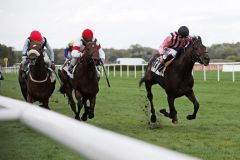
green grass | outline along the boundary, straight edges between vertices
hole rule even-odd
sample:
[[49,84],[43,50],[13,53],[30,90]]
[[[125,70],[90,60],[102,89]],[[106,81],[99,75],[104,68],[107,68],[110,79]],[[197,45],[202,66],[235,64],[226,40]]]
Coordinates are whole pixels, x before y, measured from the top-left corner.
[[[136,80],[133,76],[132,71],[128,79],[125,72],[123,78],[119,78],[119,72],[115,78],[110,73],[110,78],[111,88],[108,88],[105,80],[102,76],[100,83],[100,91],[97,97],[97,102],[94,119],[86,122],[96,126],[107,129],[164,147],[204,159],[209,160],[217,160],[222,159],[231,160],[240,159],[240,128],[239,103],[240,105],[239,93],[240,83],[238,74],[234,75],[238,78],[234,84],[231,80],[231,74],[222,73],[222,78],[220,82],[217,82],[217,78],[215,72],[207,72],[208,80],[202,82],[203,72],[195,72],[194,75],[196,79],[194,89],[200,104],[200,109],[196,120],[188,121],[185,117],[193,111],[193,105],[184,97],[180,98],[175,101],[175,105],[178,112],[179,124],[173,125],[170,120],[162,115],[158,112],[160,108],[164,108],[168,109],[167,105],[166,96],[163,90],[158,86],[153,86],[155,108],[157,113],[158,123],[162,125],[160,129],[157,125],[149,125],[149,108],[143,107],[147,104],[144,87],[138,88],[138,82],[141,72],[138,72]],[[82,159],[82,158],[45,137],[25,127],[21,124],[17,122],[0,122],[0,159],[10,160],[11,159],[52,159]],[[7,74],[4,81],[1,82],[0,95],[11,97],[23,100],[18,85],[16,75],[12,74]],[[56,91],[51,98],[50,105],[51,109],[57,112],[73,117],[73,114],[69,107],[65,98]]]

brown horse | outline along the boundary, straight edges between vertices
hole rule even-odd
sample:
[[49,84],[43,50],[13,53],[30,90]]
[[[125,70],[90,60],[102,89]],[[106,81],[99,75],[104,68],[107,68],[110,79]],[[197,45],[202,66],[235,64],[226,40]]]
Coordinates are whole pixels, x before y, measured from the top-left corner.
[[[91,42],[87,43],[83,51],[83,55],[79,58],[75,68],[73,72],[73,78],[70,78],[67,74],[67,73],[64,69],[60,70],[58,70],[58,74],[60,78],[63,83],[63,87],[64,91],[62,93],[67,95],[69,104],[70,104],[72,110],[75,114],[75,119],[80,119],[79,115],[82,108],[83,106],[84,108],[84,112],[81,118],[84,121],[86,121],[88,117],[90,119],[94,117],[94,110],[96,102],[96,96],[99,90],[98,81],[99,80],[97,76],[96,67],[100,60],[99,56],[98,47],[95,42]],[[72,94],[73,89],[77,100],[78,111],[77,109],[76,111],[76,107]],[[90,106],[87,105],[87,101],[89,101],[90,105]]]
[[147,96],[150,102],[151,108],[151,122],[156,122],[156,116],[154,107],[153,102],[153,95],[151,89],[153,84],[158,84],[164,89],[166,93],[170,112],[169,113],[164,109],[160,110],[160,112],[171,119],[173,123],[178,123],[177,112],[174,105],[174,99],[184,95],[192,102],[194,106],[194,110],[193,114],[188,115],[187,118],[189,120],[195,119],[199,108],[199,103],[196,98],[193,90],[194,80],[192,74],[192,70],[196,61],[206,66],[209,64],[210,59],[206,51],[206,47],[202,43],[201,38],[198,36],[194,37],[192,43],[186,48],[177,54],[177,56],[167,68],[165,69],[164,76],[160,76],[153,72],[151,68],[157,63],[159,55],[154,55],[149,62],[144,76],[139,83],[139,87],[145,81],[145,87],[147,92]]
[[21,89],[21,91],[26,101],[32,103],[36,101],[38,101],[42,103],[42,105],[41,106],[45,108],[50,109],[48,105],[50,96],[51,96],[55,88],[55,82],[57,81],[51,82],[50,77],[51,73],[48,69],[44,61],[43,50],[41,44],[32,41],[30,44],[28,54],[29,65],[30,69],[29,68],[29,73],[26,79],[25,80],[22,76],[23,72],[22,70],[22,66],[20,66],[19,73],[19,82]]

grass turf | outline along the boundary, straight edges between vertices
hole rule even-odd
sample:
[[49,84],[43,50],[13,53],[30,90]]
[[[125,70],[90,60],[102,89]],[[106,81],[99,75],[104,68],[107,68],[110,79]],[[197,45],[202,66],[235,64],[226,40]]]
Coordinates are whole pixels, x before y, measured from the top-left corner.
[[[217,82],[215,78],[215,72],[206,72],[210,78],[205,82],[201,80],[202,76],[201,72],[195,72],[194,75],[196,79],[194,89],[197,98],[200,104],[200,109],[196,120],[190,121],[186,120],[186,116],[193,112],[193,105],[184,97],[180,98],[175,101],[175,105],[178,112],[179,124],[173,125],[170,120],[162,115],[158,112],[160,108],[166,108],[168,111],[166,96],[163,90],[157,85],[153,87],[154,102],[158,120],[157,124],[161,124],[161,128],[156,125],[149,125],[149,107],[145,108],[147,101],[144,86],[138,88],[138,82],[141,73],[139,73],[137,78],[133,78],[133,73],[128,78],[124,76],[120,78],[119,76],[114,77],[110,75],[111,88],[108,88],[104,77],[101,78],[100,85],[100,91],[97,97],[97,103],[95,113],[95,118],[86,122],[96,126],[107,129],[164,147],[204,159],[210,160],[225,159],[232,160],[239,159],[240,155],[240,125],[239,106],[240,102],[239,95],[240,81],[232,82],[228,74],[222,74],[222,81]],[[17,122],[0,122],[0,159],[8,160],[13,159],[83,159],[83,158],[52,141]],[[5,81],[1,81],[0,91],[0,95],[11,97],[23,100],[17,80],[16,74],[5,74]],[[64,97],[55,91],[50,100],[50,106],[52,110],[72,117],[74,116]]]

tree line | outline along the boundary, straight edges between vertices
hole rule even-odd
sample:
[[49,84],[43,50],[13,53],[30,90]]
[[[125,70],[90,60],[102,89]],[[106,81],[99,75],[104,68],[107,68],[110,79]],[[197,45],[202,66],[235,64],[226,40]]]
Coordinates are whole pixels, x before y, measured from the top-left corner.
[[[106,56],[106,63],[113,63],[115,62],[117,58],[143,58],[146,62],[150,59],[152,55],[158,53],[158,50],[153,48],[148,47],[144,47],[139,44],[134,44],[136,45],[132,45],[127,49],[102,48],[105,52]],[[210,46],[207,50],[212,62],[217,61],[240,61],[240,42],[236,42],[238,43],[230,43],[214,44]],[[6,56],[9,60],[7,65],[11,66],[17,63],[21,62],[22,51],[14,51],[14,48],[12,47],[7,46],[3,44],[0,44],[0,66],[4,66],[4,62],[3,60]],[[58,64],[63,64],[64,60],[64,48],[60,48],[62,49],[54,49],[55,57],[55,63]]]

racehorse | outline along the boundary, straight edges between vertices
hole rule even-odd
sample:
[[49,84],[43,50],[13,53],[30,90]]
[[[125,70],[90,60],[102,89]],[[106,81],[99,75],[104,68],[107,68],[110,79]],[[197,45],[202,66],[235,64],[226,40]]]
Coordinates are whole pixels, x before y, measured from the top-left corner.
[[[88,42],[84,48],[82,56],[79,58],[75,68],[73,72],[73,78],[70,78],[67,74],[66,70],[62,69],[63,70],[58,70],[58,74],[63,84],[64,91],[63,94],[66,93],[70,105],[72,110],[75,114],[75,119],[76,119],[80,120],[80,117],[79,117],[82,107],[84,107],[84,112],[81,118],[81,120],[85,121],[88,119],[86,118],[92,119],[94,116],[94,110],[96,102],[96,96],[99,90],[99,86],[98,84],[99,78],[97,77],[96,66],[100,61],[98,49],[98,47],[95,42]],[[74,89],[75,96],[77,100],[77,104],[78,108],[76,111],[76,105],[73,98],[72,92]],[[90,106],[87,105],[87,100],[88,102],[89,100]]]
[[172,123],[178,123],[177,112],[174,105],[174,100],[177,98],[185,95],[194,105],[194,109],[193,113],[187,116],[187,120],[191,120],[195,119],[200,105],[196,98],[193,90],[194,80],[192,74],[192,70],[196,61],[205,66],[209,64],[210,59],[207,54],[206,47],[202,43],[201,36],[197,36],[192,38],[192,42],[189,46],[179,51],[175,59],[170,63],[168,67],[166,67],[164,72],[164,76],[161,76],[155,73],[152,69],[155,64],[156,67],[156,62],[158,62],[159,54],[154,55],[150,60],[146,69],[144,77],[139,81],[139,87],[144,82],[147,93],[147,97],[150,103],[151,109],[151,122],[156,122],[156,116],[154,107],[153,102],[153,95],[151,89],[153,84],[158,84],[166,91],[169,108],[169,113],[164,108],[159,111],[168,118],[172,119]]
[[51,72],[47,67],[44,61],[43,50],[41,44],[33,41],[31,43],[30,41],[29,51],[27,52],[29,63],[29,72],[26,79],[25,80],[22,76],[23,72],[22,70],[22,66],[20,66],[19,73],[19,78],[18,76],[20,87],[21,87],[21,91],[24,97],[27,102],[32,103],[36,101],[38,101],[43,104],[40,105],[45,108],[50,109],[48,105],[50,96],[51,96],[55,88],[55,83],[56,81],[51,82],[50,76]]

